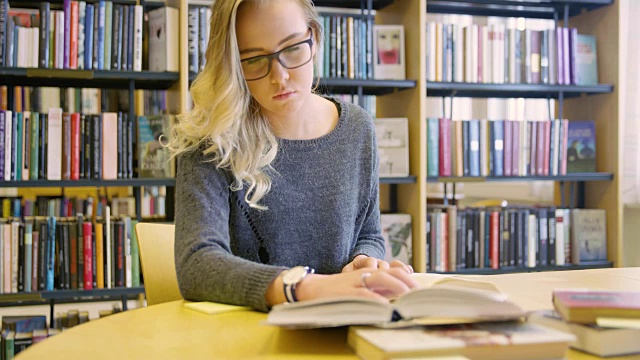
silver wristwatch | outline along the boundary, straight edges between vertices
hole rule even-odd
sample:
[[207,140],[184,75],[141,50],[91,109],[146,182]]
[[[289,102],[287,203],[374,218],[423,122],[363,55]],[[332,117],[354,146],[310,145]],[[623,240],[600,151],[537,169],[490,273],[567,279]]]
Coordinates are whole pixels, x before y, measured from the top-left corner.
[[291,303],[298,301],[296,294],[296,285],[302,281],[308,274],[313,274],[315,270],[307,266],[296,266],[286,271],[283,276],[284,292],[286,300]]

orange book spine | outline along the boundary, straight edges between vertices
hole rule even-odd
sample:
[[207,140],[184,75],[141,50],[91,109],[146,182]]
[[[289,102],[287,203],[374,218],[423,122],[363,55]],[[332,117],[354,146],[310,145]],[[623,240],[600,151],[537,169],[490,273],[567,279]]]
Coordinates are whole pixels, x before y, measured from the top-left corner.
[[78,69],[78,28],[79,8],[78,1],[72,1],[70,5],[71,13],[70,18],[70,22],[69,47],[70,45],[69,54],[69,69]]
[[492,269],[499,269],[499,243],[500,239],[499,232],[499,221],[500,213],[497,211],[492,211],[490,217],[490,261]]
[[100,289],[104,288],[104,276],[103,239],[103,223],[95,223],[95,235],[96,257],[96,273],[97,285],[96,287]]

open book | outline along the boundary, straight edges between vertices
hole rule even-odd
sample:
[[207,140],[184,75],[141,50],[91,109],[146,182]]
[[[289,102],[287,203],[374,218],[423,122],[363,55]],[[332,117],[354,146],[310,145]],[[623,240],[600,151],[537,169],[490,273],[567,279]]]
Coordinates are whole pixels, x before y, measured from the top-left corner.
[[482,281],[468,280],[450,276],[420,274],[421,278],[417,279],[422,286],[396,298],[387,304],[373,300],[353,297],[345,297],[322,299],[275,305],[269,313],[266,324],[288,327],[301,328],[328,327],[351,325],[375,325],[383,327],[399,327],[420,324],[447,324],[516,319],[526,316],[525,311],[506,297],[493,283]]

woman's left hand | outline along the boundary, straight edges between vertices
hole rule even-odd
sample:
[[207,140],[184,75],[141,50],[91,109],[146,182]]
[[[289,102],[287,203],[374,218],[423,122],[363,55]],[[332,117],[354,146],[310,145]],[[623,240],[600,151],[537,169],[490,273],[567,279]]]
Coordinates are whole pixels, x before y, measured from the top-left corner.
[[350,263],[343,267],[342,272],[348,272],[360,269],[378,269],[399,268],[404,269],[407,273],[412,274],[414,271],[412,267],[398,260],[394,260],[390,263],[383,260],[378,259],[361,254],[356,256]]

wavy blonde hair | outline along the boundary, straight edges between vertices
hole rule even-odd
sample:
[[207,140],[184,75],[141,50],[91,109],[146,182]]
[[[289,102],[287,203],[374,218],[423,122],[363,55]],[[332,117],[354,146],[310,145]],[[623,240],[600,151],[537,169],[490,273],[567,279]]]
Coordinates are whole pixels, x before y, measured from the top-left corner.
[[[244,199],[252,208],[267,209],[258,203],[271,188],[271,177],[264,171],[268,170],[278,151],[278,140],[260,106],[250,93],[242,72],[236,34],[236,14],[241,3],[245,2],[257,6],[267,6],[270,0],[219,0],[214,2],[210,24],[211,28],[206,55],[206,64],[189,89],[195,105],[190,112],[179,115],[169,146],[174,156],[191,151],[200,151],[202,146],[204,155],[211,155],[208,160],[215,163],[218,168],[229,169],[235,178],[231,187],[231,191],[239,191],[246,183],[248,190]],[[296,0],[302,9],[313,32],[316,49],[322,44],[322,26],[311,0]],[[316,67],[319,60],[314,53]]]

